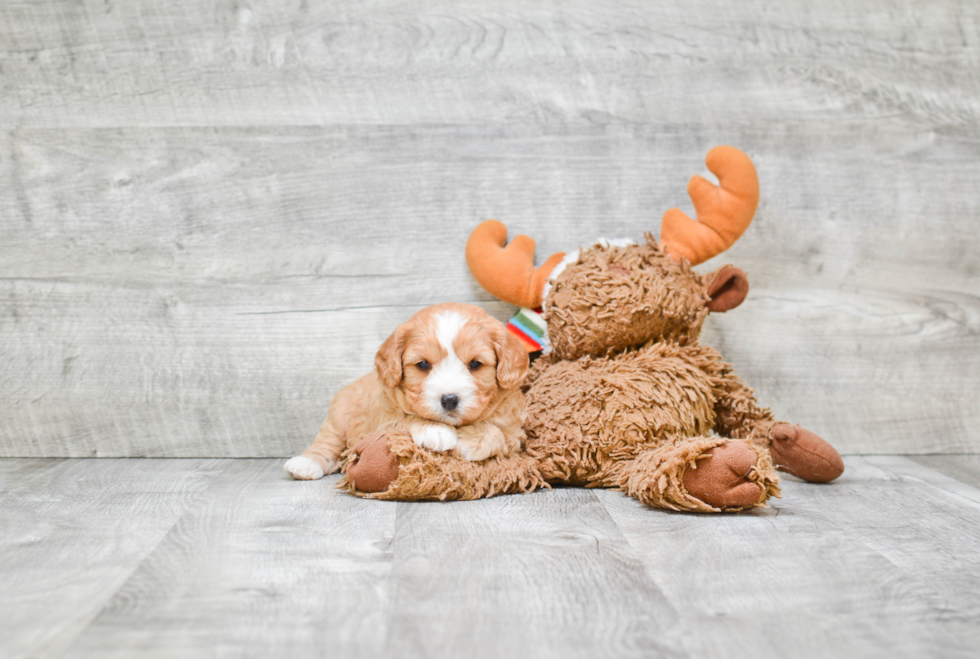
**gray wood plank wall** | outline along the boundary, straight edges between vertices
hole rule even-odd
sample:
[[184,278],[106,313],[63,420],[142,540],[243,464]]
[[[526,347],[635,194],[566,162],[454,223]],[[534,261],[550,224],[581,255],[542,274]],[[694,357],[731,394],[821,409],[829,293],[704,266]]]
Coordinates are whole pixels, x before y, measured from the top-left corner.
[[371,367],[374,349],[395,325],[423,305],[452,300],[480,303],[502,320],[512,311],[483,292],[467,274],[462,252],[467,233],[481,220],[493,216],[538,240],[540,257],[593,239],[656,232],[664,209],[688,206],[684,186],[714,144],[738,145],[757,161],[763,196],[755,224],[737,245],[701,270],[733,261],[748,271],[754,289],[741,309],[710,320],[704,340],[720,349],[779,416],[804,424],[850,453],[980,452],[980,230],[980,4],[968,0],[809,2],[473,2],[36,2],[12,0],[0,9],[0,456],[281,456],[303,448],[315,432],[334,392]]

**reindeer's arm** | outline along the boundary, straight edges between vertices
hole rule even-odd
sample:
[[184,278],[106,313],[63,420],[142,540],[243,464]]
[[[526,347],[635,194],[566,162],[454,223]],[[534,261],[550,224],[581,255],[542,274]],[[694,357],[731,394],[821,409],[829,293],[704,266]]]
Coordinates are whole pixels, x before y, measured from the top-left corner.
[[732,365],[723,361],[721,355],[715,349],[704,347],[701,365],[709,376],[714,400],[715,422],[714,430],[721,436],[748,441],[768,449],[771,428],[777,423],[771,411],[757,402],[754,392],[742,379],[735,374]]
[[769,408],[760,406],[757,401],[753,390],[733,372],[730,365],[722,363],[725,368],[714,391],[716,401],[715,406],[716,417],[715,430],[720,435],[749,441],[753,443],[763,442],[768,447],[770,432],[776,421]]

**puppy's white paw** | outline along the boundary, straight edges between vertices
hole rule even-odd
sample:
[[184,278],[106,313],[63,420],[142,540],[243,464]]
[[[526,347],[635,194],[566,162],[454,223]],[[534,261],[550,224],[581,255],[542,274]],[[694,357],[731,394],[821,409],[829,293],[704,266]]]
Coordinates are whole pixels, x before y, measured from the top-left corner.
[[457,445],[458,439],[456,430],[450,426],[427,424],[413,427],[411,433],[413,439],[417,445],[431,450],[443,452],[453,449]]
[[300,480],[316,480],[321,478],[325,475],[323,469],[315,461],[303,456],[297,456],[290,459],[285,463],[284,468],[293,478]]

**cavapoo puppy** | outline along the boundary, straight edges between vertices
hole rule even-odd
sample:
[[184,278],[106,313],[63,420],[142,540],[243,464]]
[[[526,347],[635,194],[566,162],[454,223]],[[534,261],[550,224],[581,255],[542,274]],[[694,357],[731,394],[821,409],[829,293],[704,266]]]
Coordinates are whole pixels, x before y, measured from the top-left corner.
[[455,302],[424,308],[403,324],[382,344],[375,357],[375,371],[344,387],[333,399],[326,419],[312,445],[299,456],[288,459],[284,469],[296,479],[315,480],[338,469],[343,451],[368,435],[391,428],[407,431],[418,445],[436,451],[455,451],[460,457],[473,461],[508,455],[519,448],[523,440],[524,394],[519,390],[529,366],[528,352],[518,338],[506,330],[505,326],[478,307]]

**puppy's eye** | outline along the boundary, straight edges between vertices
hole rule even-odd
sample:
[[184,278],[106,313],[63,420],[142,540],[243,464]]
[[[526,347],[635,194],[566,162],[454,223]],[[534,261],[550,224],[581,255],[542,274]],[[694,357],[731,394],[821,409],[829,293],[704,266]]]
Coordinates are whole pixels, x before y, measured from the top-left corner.
[[419,370],[424,371],[429,371],[431,367],[430,363],[425,360],[416,363],[416,366]]
[[480,361],[476,360],[472,360],[468,365],[469,369],[474,371],[479,369],[479,368],[484,365]]

